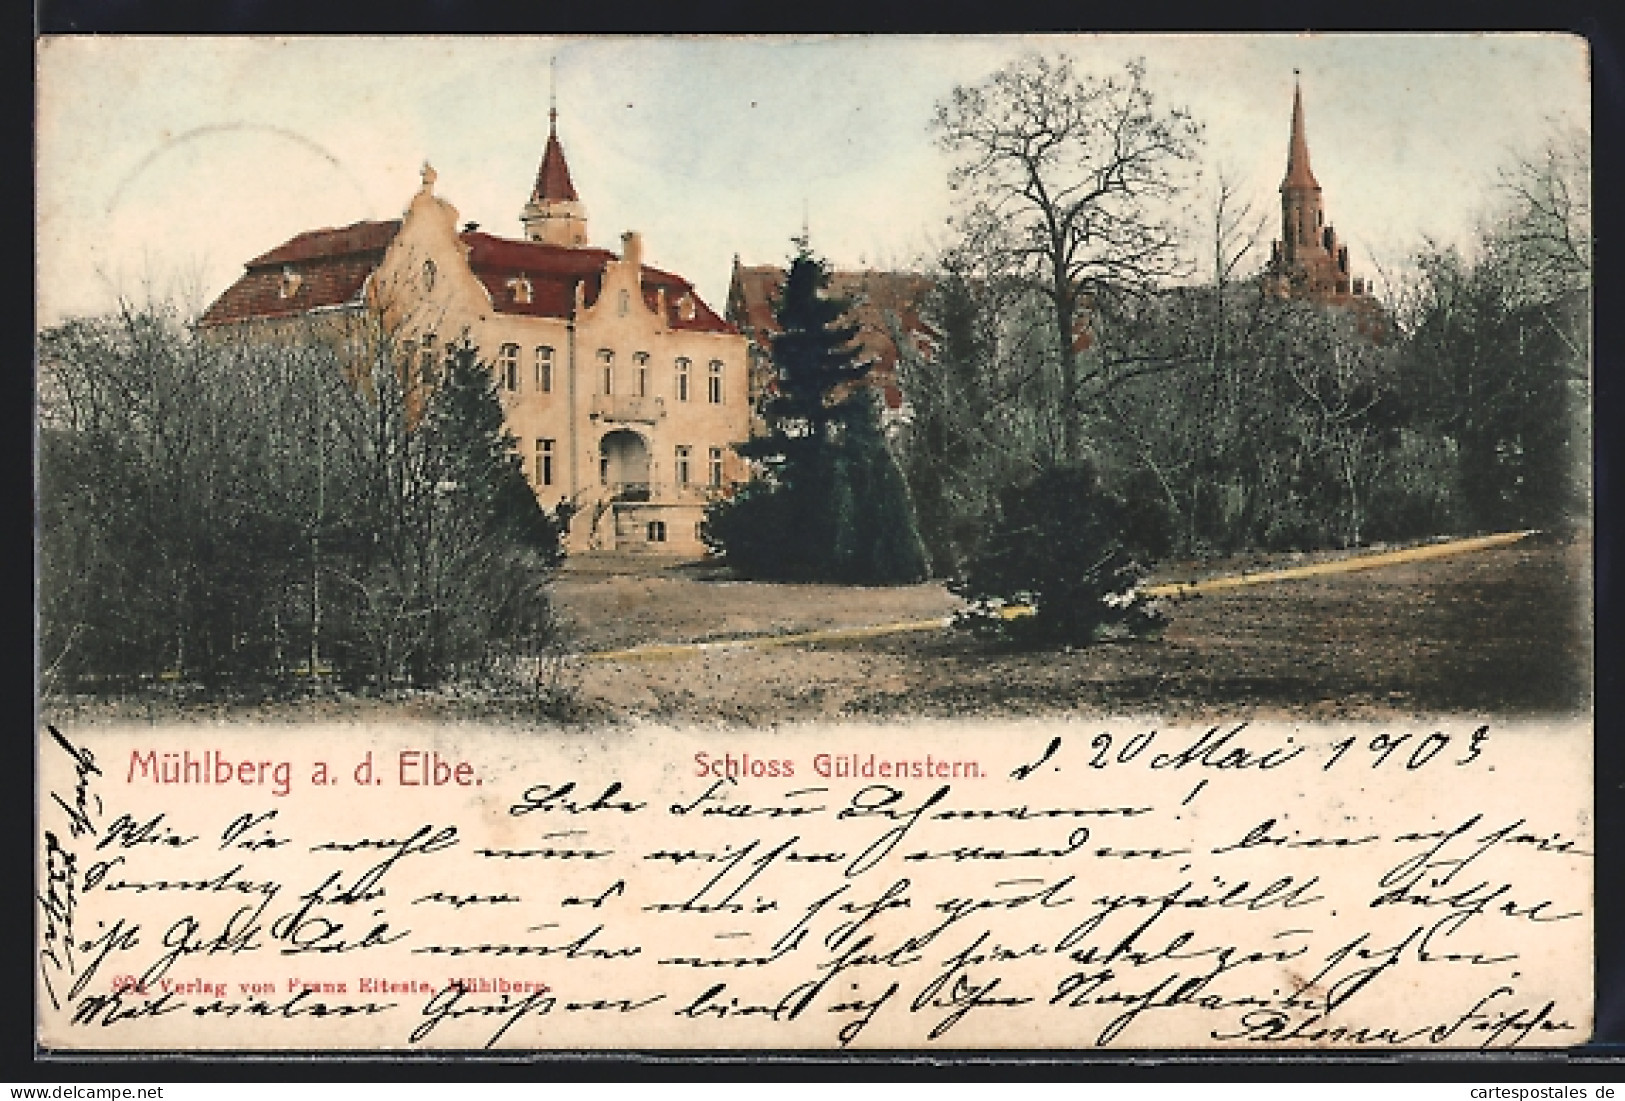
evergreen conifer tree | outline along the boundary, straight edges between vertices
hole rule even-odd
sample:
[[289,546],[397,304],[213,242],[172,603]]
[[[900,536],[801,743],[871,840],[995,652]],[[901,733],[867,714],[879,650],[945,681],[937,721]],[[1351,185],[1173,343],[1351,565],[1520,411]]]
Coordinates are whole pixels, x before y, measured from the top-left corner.
[[522,471],[514,438],[506,431],[504,415],[490,369],[479,362],[477,350],[466,344],[449,349],[442,376],[430,399],[421,434],[428,464],[435,474],[438,486],[457,495],[460,521],[470,525],[478,538],[495,540],[539,555],[538,566],[555,566],[562,557],[560,534],[554,521],[540,506]]
[[860,384],[868,370],[852,343],[858,327],[842,320],[850,304],[825,295],[830,273],[800,238],[776,307],[781,331],[771,340],[776,383],[763,405],[767,434],[736,446],[739,453],[762,464],[766,475],[709,510],[705,537],[740,572],[761,578],[824,580],[864,584],[912,583],[927,576],[924,554],[905,483],[887,447],[870,392]]

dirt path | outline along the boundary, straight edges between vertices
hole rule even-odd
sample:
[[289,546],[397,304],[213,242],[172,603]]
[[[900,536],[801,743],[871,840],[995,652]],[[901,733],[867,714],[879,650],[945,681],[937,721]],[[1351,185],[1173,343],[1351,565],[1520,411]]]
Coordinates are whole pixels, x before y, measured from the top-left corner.
[[663,567],[647,561],[623,564],[638,569],[636,573],[613,574],[596,572],[601,564],[571,561],[555,587],[557,604],[574,650],[587,653],[622,650],[636,646],[664,646],[750,638],[767,638],[892,623],[943,619],[963,604],[939,583],[889,588],[737,582],[722,568],[696,564]]
[[[558,602],[580,650],[614,651],[654,640],[683,644],[744,637],[757,643],[713,646],[674,660],[638,660],[611,654],[563,665],[578,721],[651,718],[662,722],[771,724],[811,719],[1146,715],[1216,721],[1232,717],[1404,719],[1442,714],[1502,717],[1584,712],[1591,699],[1590,545],[1588,539],[1535,536],[1462,554],[1412,553],[1377,568],[1366,558],[1337,569],[1322,568],[1345,555],[1321,554],[1165,566],[1159,582],[1184,586],[1166,605],[1171,619],[1162,639],[1033,652],[1002,649],[938,626],[960,602],[937,584],[891,589],[737,583],[715,568],[645,564],[638,576],[605,573],[614,563],[572,563],[557,585]],[[525,695],[466,688],[372,696],[329,694],[317,698],[210,701],[155,694],[136,698],[52,697],[41,701],[42,717],[54,721],[509,721],[542,729],[558,721],[558,710]],[[1220,580],[1276,569],[1269,583]],[[931,629],[879,632],[874,628],[927,622]]]
[[[857,641],[907,633],[948,629],[953,623],[952,615],[892,622],[865,623],[855,626],[832,626],[809,630],[783,630],[786,610],[784,586],[753,585],[752,596],[781,614],[765,631],[756,623],[748,633],[702,640],[648,642],[629,647],[587,651],[584,656],[591,661],[634,661],[680,659],[728,650]],[[1535,533],[1526,531],[1436,542],[1402,549],[1344,555],[1305,565],[1223,575],[1201,580],[1173,581],[1145,587],[1151,597],[1181,599],[1250,586],[1383,568],[1477,552],[1515,543]],[[673,602],[671,593],[682,585],[670,578],[665,588],[638,585],[635,578],[614,578],[625,605]],[[869,614],[871,595],[907,593],[911,590],[858,590],[865,599],[855,608],[850,601],[818,600],[812,605],[825,611],[844,606],[846,616]],[[921,586],[905,600],[875,601],[901,607],[932,587]],[[826,598],[843,591],[838,587],[820,587],[818,591]],[[1006,610],[1018,615],[1027,610],[1016,605]],[[669,605],[662,610],[673,613],[679,609]],[[565,590],[581,600],[578,590]],[[750,623],[742,614],[737,621]]]
[[[1514,714],[1567,713],[1587,707],[1590,696],[1589,558],[1585,541],[1533,538],[1456,557],[1413,556],[1388,568],[1315,572],[1173,601],[1164,638],[1042,653],[1001,650],[952,631],[916,631],[885,636],[788,640],[793,645],[712,648],[671,662],[608,656],[580,667],[582,700],[609,713],[693,722],[738,721],[757,723],[850,716],[988,716],[1155,713],[1170,717],[1241,713],[1322,719],[1461,713]],[[825,619],[862,612],[867,591],[836,588],[812,602]],[[810,595],[800,592],[785,621],[807,611]]]

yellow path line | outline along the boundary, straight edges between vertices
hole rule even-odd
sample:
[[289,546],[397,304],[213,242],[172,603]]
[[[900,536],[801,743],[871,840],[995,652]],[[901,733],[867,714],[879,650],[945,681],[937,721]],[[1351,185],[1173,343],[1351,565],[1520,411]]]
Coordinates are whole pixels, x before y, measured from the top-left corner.
[[[1469,553],[1514,543],[1535,532],[1519,531],[1423,545],[1399,550],[1378,552],[1297,567],[1213,578],[1198,582],[1162,584],[1145,588],[1146,594],[1156,598],[1190,596],[1259,584],[1367,570]],[[590,661],[633,661],[671,659],[744,649],[758,649],[870,638],[910,632],[939,630],[952,626],[953,616],[859,627],[831,628],[782,635],[752,636],[694,643],[651,644],[581,655]],[[1031,608],[1017,605],[1002,610],[1007,619],[1031,614]]]
[[1534,533],[1530,531],[1518,531],[1424,545],[1398,550],[1372,553],[1296,567],[1214,578],[1198,582],[1166,584],[1148,587],[1144,591],[1152,597],[1168,597],[1198,594],[1252,585],[1379,568],[1479,551],[1516,542]]

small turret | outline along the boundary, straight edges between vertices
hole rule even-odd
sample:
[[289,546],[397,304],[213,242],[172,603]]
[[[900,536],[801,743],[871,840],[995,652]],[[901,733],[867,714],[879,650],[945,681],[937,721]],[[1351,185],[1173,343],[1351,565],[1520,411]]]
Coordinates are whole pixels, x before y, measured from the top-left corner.
[[585,246],[588,240],[586,212],[573,185],[562,146],[557,135],[557,112],[556,103],[549,108],[549,133],[531,195],[520,217],[528,240],[569,247]]

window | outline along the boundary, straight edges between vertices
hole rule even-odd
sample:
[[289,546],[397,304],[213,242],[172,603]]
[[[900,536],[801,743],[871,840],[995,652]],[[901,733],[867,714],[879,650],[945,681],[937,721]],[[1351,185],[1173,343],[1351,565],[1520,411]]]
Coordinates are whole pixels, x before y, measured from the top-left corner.
[[283,266],[279,291],[279,297],[285,299],[293,297],[298,291],[302,283],[302,276],[290,266]]
[[712,360],[709,365],[708,378],[708,402],[714,404],[721,404],[723,400],[723,365],[721,361]]
[[710,447],[708,454],[708,477],[709,485],[713,488],[720,488],[723,480],[723,455],[721,447]]
[[678,358],[676,362],[676,399],[681,402],[687,402],[689,398],[690,362],[687,358]]
[[419,370],[422,377],[427,381],[435,380],[436,364],[436,336],[432,333],[426,333],[421,338],[419,354]]
[[679,487],[687,487],[690,483],[690,464],[691,448],[686,445],[678,445],[675,450],[676,458],[675,466],[676,472],[676,482]]
[[619,292],[618,299],[618,312],[620,316],[626,316],[629,312],[631,299],[629,291],[623,289]]
[[537,439],[536,444],[536,480],[537,484],[544,487],[553,485],[554,439]]
[[551,347],[541,346],[536,349],[536,385],[539,392],[546,393],[552,392],[553,386],[553,351]]
[[609,473],[610,461],[608,455],[600,455],[599,466],[600,484],[607,486],[609,483]]
[[512,294],[514,301],[519,304],[530,304],[533,299],[533,286],[527,277],[522,275],[516,278],[508,280],[507,284]]
[[665,542],[667,538],[666,526],[665,522],[656,520],[648,522],[647,527],[647,541],[652,542]]
[[498,361],[498,372],[502,387],[509,392],[517,392],[520,387],[519,362],[519,345],[511,343],[501,345]]
[[649,355],[645,353],[637,353],[634,357],[636,368],[636,396],[641,397],[647,397],[647,392]]
[[422,282],[425,291],[433,291],[437,277],[437,269],[433,259],[426,259],[422,266]]
[[608,349],[598,351],[598,358],[601,374],[601,393],[607,395],[613,394],[613,375],[614,353]]

